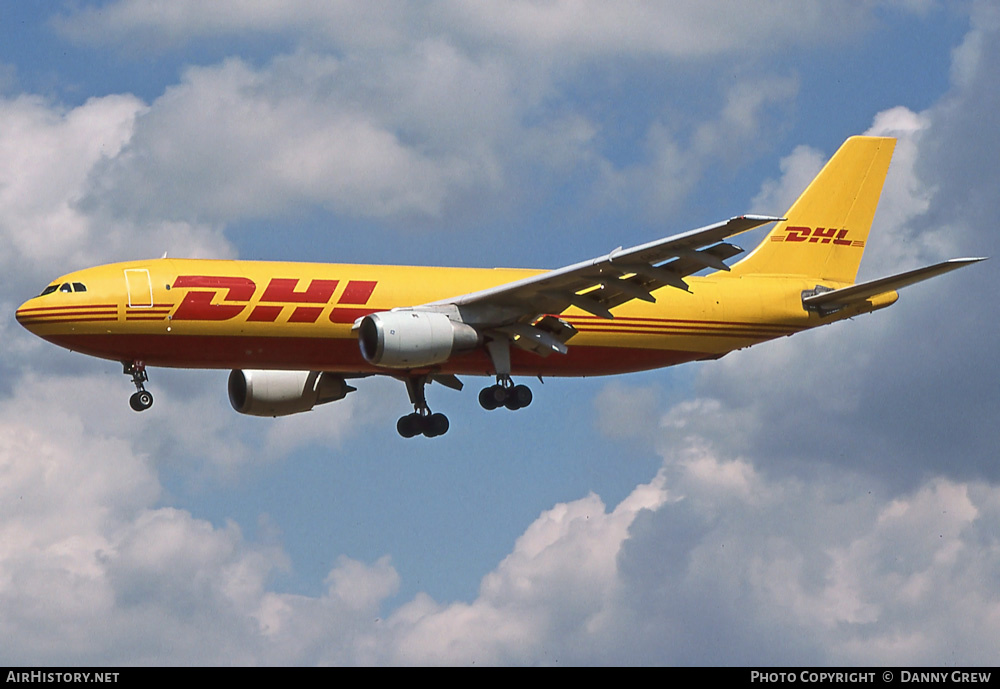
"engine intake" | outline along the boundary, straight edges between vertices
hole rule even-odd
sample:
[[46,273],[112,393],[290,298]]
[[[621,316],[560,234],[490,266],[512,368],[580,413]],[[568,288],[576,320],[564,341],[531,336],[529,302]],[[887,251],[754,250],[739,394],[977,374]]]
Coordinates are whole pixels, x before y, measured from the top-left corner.
[[476,348],[480,341],[478,332],[467,324],[453,320],[443,313],[416,311],[393,311],[370,314],[362,319],[358,328],[359,347],[363,356],[370,364],[392,368],[417,368],[446,362],[455,352]]
[[317,405],[341,399],[356,389],[347,384],[344,378],[327,372],[304,371],[234,370],[229,375],[228,386],[229,399],[234,409],[240,413],[257,416],[281,416],[308,411]]

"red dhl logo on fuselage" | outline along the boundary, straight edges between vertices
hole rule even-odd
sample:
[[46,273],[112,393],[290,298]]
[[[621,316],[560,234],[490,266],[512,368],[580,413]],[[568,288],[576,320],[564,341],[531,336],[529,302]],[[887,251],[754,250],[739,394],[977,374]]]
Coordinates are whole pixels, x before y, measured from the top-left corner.
[[[258,290],[254,281],[246,277],[185,275],[176,277],[172,287],[190,289],[172,316],[173,320],[221,321],[234,319],[246,312]],[[292,308],[288,323],[315,323],[331,300],[339,285],[340,280],[312,279],[304,290],[298,290],[298,278],[271,278],[257,303],[247,314],[247,322],[275,322],[286,308]],[[329,318],[333,323],[353,323],[356,318],[370,313],[370,309],[355,307],[367,304],[378,281],[349,280],[336,303],[354,306],[332,308]],[[219,303],[212,302],[221,294]]]
[[815,229],[801,226],[787,227],[787,234],[778,234],[773,236],[771,241],[778,242],[805,242],[827,244],[831,243],[843,246],[864,247],[865,243],[863,240],[852,240],[847,238],[848,229],[823,228],[819,227]]

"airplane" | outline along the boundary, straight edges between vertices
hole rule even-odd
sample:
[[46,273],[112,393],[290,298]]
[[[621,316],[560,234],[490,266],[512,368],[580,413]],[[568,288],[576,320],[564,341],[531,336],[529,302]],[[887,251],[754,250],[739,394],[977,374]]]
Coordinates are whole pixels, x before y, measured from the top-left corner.
[[[589,376],[618,374],[719,358],[729,352],[891,306],[903,287],[985,259],[958,258],[861,284],[854,283],[895,145],[893,137],[849,137],[783,217],[745,215],[553,270],[487,269],[162,258],[98,266],[61,276],[16,310],[16,319],[33,334],[67,349],[119,362],[136,387],[129,404],[138,412],[152,406],[146,366],[232,369],[228,381],[229,400],[236,411],[261,417],[302,413],[356,391],[348,380],[384,374],[404,381],[414,412],[398,419],[397,432],[404,437],[443,435],[449,429],[448,417],[429,408],[424,389],[430,382],[461,390],[459,375],[494,376],[495,383],[480,390],[479,403],[485,409],[520,409],[532,403],[531,388],[514,382],[513,376]],[[772,222],[775,226],[754,251],[731,266],[725,262],[744,251],[727,239]]]

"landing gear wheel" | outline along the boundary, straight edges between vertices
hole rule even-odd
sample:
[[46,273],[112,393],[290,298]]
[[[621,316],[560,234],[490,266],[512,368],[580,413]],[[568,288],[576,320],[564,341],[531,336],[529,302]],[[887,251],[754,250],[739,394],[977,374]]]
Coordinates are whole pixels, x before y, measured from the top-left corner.
[[531,391],[527,386],[521,385],[517,385],[507,391],[507,398],[503,404],[510,410],[516,410],[529,406],[532,400],[532,395]]
[[129,402],[130,406],[134,411],[139,412],[143,411],[151,407],[153,403],[153,395],[144,389],[144,383],[148,381],[148,376],[146,372],[144,363],[140,361],[123,361],[123,373],[130,376],[134,385],[136,386],[136,392],[130,397]]
[[444,414],[438,413],[423,415],[416,412],[402,417],[397,422],[397,431],[403,438],[411,438],[421,434],[429,438],[435,437],[445,434],[450,426],[449,420]]
[[399,418],[397,422],[397,431],[403,438],[412,438],[421,432],[420,425],[421,417],[414,413]]
[[530,388],[524,385],[512,385],[510,379],[506,378],[501,382],[482,389],[479,394],[479,403],[485,410],[493,410],[503,406],[510,410],[516,410],[529,406],[533,398]]
[[132,409],[137,412],[143,411],[151,407],[153,403],[153,396],[148,391],[140,390],[135,393],[130,397],[129,402]]
[[448,430],[450,425],[446,415],[439,413],[435,413],[427,417],[423,417],[423,433],[427,438],[436,437],[445,434]]
[[505,397],[506,395],[501,386],[493,385],[482,389],[479,395],[479,402],[482,408],[492,411],[503,404],[503,399],[497,400],[497,390],[499,390],[501,396]]
[[432,413],[426,401],[424,389],[428,379],[428,375],[412,375],[403,379],[411,402],[414,407],[414,413],[398,418],[397,425],[397,431],[403,438],[410,438],[420,434],[430,438],[445,434],[448,430],[450,425],[446,416],[440,413]]

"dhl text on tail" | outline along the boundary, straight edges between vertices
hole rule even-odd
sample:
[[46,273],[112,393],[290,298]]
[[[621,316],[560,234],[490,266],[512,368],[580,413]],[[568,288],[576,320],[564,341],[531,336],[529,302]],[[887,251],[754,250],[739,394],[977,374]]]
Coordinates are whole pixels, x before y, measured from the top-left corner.
[[[496,383],[482,389],[478,400],[485,409],[520,409],[532,401],[530,388],[513,382],[513,376],[579,376],[617,374],[715,358],[738,349],[889,306],[897,300],[897,289],[983,259],[960,258],[857,285],[855,280],[895,144],[892,138],[853,137],[844,144],[783,217],[743,216],[550,271],[172,259],[146,260],[100,266],[62,276],[16,310],[19,323],[40,337],[74,351],[121,362],[137,388],[129,403],[137,412],[151,407],[146,366],[231,369],[228,394],[236,411],[261,416],[289,415],[340,399],[356,389],[347,381],[372,375],[389,375],[404,382],[415,411],[396,424],[401,436],[439,436],[449,429],[447,417],[429,410],[424,388],[430,381],[461,390],[458,374],[495,376]],[[725,263],[743,251],[727,239],[770,222],[775,226],[753,253],[730,266]]]

